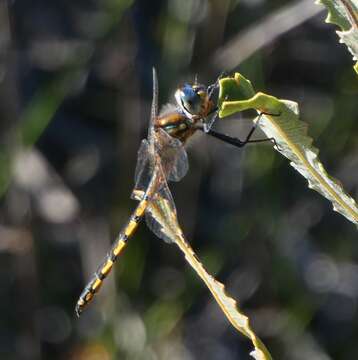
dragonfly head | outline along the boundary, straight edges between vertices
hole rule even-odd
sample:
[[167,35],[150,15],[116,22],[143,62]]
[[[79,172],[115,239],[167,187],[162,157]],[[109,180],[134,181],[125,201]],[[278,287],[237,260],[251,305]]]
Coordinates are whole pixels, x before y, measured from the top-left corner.
[[210,101],[208,95],[206,87],[202,85],[198,84],[190,85],[192,84],[185,84],[176,90],[175,94],[175,98],[178,104],[181,109],[189,119],[193,120],[205,117],[208,113],[209,105]]

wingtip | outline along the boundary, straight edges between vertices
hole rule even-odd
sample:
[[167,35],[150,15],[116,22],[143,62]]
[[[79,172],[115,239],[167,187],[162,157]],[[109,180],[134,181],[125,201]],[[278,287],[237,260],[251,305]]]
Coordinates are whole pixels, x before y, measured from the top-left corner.
[[153,82],[154,86],[157,82],[157,72],[155,67],[153,65],[152,70]]
[[154,66],[152,67],[153,77],[153,97],[152,101],[151,120],[152,125],[154,120],[157,116],[158,110],[158,80],[156,70]]

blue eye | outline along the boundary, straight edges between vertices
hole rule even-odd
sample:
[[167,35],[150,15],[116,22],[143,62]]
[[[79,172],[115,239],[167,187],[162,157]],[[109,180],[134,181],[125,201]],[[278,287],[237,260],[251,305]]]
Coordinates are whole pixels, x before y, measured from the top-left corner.
[[190,84],[185,84],[182,88],[177,90],[176,97],[179,106],[183,108],[183,110],[190,114],[195,115],[200,114],[201,110],[202,100],[198,94],[193,88]]
[[196,92],[194,91],[193,87],[187,84],[185,84],[182,89],[182,99],[185,101],[192,101],[196,98],[198,97]]

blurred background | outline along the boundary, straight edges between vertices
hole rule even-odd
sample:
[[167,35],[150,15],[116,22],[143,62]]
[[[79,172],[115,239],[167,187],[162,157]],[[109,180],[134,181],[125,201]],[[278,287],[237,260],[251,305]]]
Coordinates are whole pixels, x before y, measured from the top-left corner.
[[[130,198],[137,152],[141,139],[146,136],[152,92],[151,67],[156,66],[159,78],[160,104],[172,101],[175,88],[184,81],[192,81],[196,73],[203,84],[213,83],[222,71],[239,71],[252,81],[256,90],[299,102],[302,118],[310,124],[309,131],[320,151],[320,157],[330,174],[341,180],[345,188],[354,198],[358,199],[358,83],[352,67],[353,61],[345,46],[338,43],[335,27],[324,23],[326,11],[311,1],[223,0],[146,0],[1,1],[0,6],[0,110],[1,122],[0,165],[0,359],[141,360],[250,359],[251,344],[230,326],[205,287],[185,262],[178,248],[156,238],[143,223],[95,300],[78,320],[74,315],[74,306],[81,291],[136,205]],[[208,269],[220,279],[250,318],[254,329],[268,347],[275,359],[299,360],[351,359],[358,356],[358,264],[357,228],[333,210],[329,202],[308,188],[305,180],[268,144],[251,145],[241,150],[198,133],[187,145],[191,169],[181,183],[171,184],[180,222],[188,239]],[[216,129],[244,139],[250,126],[251,112],[215,122]]]

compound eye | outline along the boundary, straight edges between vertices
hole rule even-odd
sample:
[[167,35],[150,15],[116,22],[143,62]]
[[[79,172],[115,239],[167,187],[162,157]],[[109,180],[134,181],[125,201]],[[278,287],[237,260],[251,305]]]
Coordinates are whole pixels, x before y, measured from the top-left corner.
[[180,98],[182,107],[189,113],[193,115],[196,115],[200,113],[201,109],[201,98],[198,93],[196,88],[195,90],[192,86],[187,85],[183,87]]

